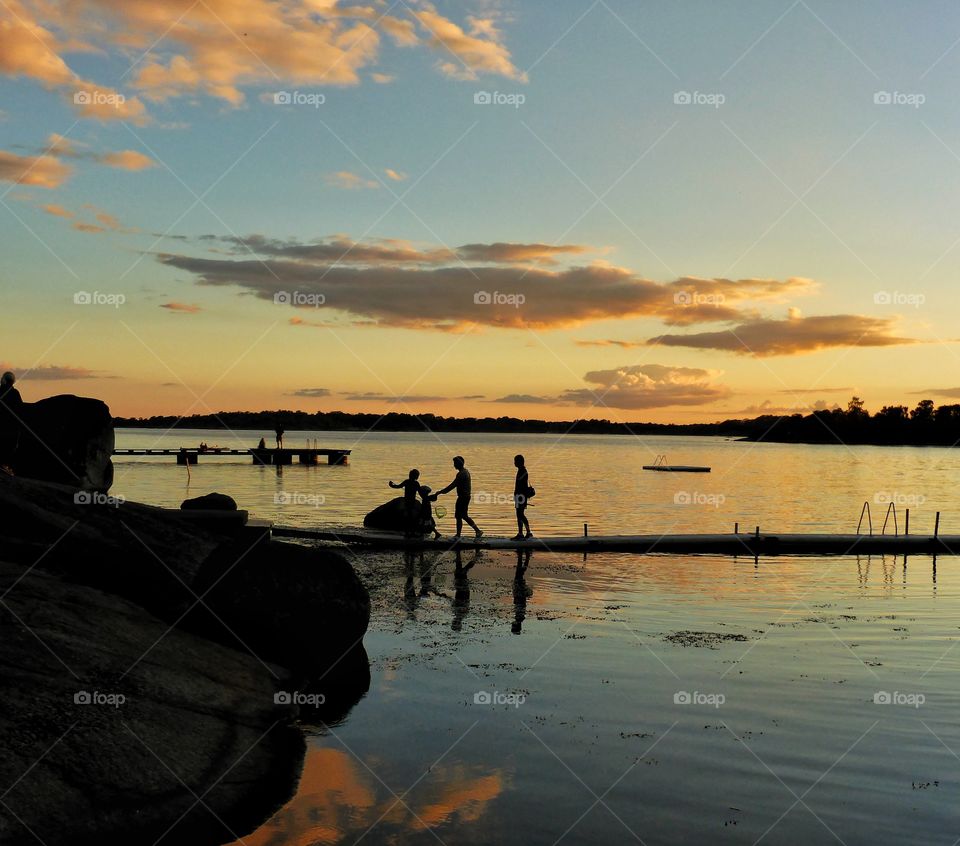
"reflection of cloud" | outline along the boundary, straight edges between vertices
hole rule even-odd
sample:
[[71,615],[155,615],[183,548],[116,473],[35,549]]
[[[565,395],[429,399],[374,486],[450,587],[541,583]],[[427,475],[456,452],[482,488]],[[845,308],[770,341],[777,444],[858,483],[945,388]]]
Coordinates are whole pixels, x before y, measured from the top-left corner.
[[645,409],[681,405],[704,405],[729,396],[731,392],[728,388],[713,381],[721,372],[713,370],[652,364],[646,364],[589,372],[584,377],[585,381],[596,386],[593,390],[585,389],[566,390],[561,397],[563,401],[574,404],[622,409]]
[[[418,786],[416,792],[405,796],[402,802],[348,754],[338,749],[312,747],[308,750],[296,796],[257,831],[242,838],[245,846],[271,846],[281,842],[289,846],[315,846],[319,843],[355,842],[375,825],[379,842],[403,842],[404,837],[449,823],[456,824],[477,822],[482,818],[490,803],[503,792],[504,778],[499,771],[481,775],[465,765],[437,764]],[[386,766],[383,762],[369,762],[373,771],[383,772]]]
[[915,339],[897,336],[894,332],[896,320],[853,315],[823,315],[819,316],[789,318],[785,320],[759,319],[740,324],[728,330],[677,335],[667,334],[648,339],[650,344],[720,350],[743,354],[762,356],[797,354],[826,348],[859,346],[878,347],[916,343]]

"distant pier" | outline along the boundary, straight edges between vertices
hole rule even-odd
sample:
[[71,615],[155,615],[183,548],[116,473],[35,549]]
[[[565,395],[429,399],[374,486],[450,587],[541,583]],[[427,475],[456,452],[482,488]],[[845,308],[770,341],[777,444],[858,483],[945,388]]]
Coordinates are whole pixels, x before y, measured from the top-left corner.
[[115,449],[113,454],[120,456],[175,456],[178,465],[197,465],[201,456],[207,457],[228,456],[251,456],[253,465],[291,465],[296,457],[301,464],[312,465],[320,463],[320,457],[326,457],[329,465],[346,465],[352,450],[346,449],[312,448],[291,448],[239,449],[215,447],[201,448],[180,447],[174,448]]

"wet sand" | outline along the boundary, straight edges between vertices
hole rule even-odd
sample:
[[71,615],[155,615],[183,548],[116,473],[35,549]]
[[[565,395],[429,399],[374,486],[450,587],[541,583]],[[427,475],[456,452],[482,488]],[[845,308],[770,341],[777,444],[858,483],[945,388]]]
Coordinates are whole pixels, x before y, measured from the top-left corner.
[[516,579],[516,555],[496,553],[464,554],[458,575],[454,555],[360,554],[353,561],[371,591],[374,609],[366,644],[373,674],[370,692],[340,725],[312,727],[304,775],[296,798],[244,842],[251,844],[378,843],[674,843],[679,842],[954,843],[960,832],[960,817],[953,808],[960,782],[960,727],[956,722],[960,583],[950,562],[941,562],[935,577],[930,558],[877,558],[736,560],[704,557],[563,556],[534,553],[521,581]]

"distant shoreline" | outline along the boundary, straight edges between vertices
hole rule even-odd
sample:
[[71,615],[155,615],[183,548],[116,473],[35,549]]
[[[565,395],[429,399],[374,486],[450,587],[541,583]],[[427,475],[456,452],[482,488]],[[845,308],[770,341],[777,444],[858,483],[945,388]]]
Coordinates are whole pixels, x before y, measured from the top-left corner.
[[639,422],[622,423],[601,419],[554,421],[508,417],[461,418],[439,416],[435,414],[323,412],[312,413],[292,410],[221,412],[180,418],[172,415],[143,418],[114,417],[115,428],[198,429],[253,432],[264,436],[272,434],[278,424],[288,431],[323,431],[475,433],[504,434],[712,436],[755,442],[891,446],[933,446],[952,447],[960,444],[960,405],[934,406],[931,400],[922,400],[912,412],[905,406],[888,406],[872,416],[864,410],[861,402],[854,397],[847,409],[820,410],[808,415],[764,415],[754,418],[690,424]]

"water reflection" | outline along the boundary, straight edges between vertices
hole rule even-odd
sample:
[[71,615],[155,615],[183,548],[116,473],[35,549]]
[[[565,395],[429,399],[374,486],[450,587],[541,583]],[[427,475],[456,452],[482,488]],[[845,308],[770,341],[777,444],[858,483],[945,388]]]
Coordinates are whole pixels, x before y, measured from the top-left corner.
[[385,785],[397,782],[388,763],[375,757],[361,762],[346,750],[313,745],[308,751],[297,795],[264,826],[236,842],[252,846],[315,846],[321,844],[355,843],[376,826],[376,842],[403,842],[408,837],[450,824],[459,825],[476,823],[481,820],[490,803],[502,794],[508,780],[502,769],[460,764],[438,764],[418,786],[414,795],[395,794]]
[[526,614],[527,599],[534,593],[532,589],[525,580],[525,575],[531,559],[532,550],[525,550],[517,549],[516,554],[516,568],[513,583],[514,619],[511,625],[511,633],[518,635],[522,633],[522,627]]
[[454,586],[453,617],[450,628],[458,632],[462,631],[463,621],[469,611],[470,601],[470,585],[468,573],[480,560],[480,550],[474,550],[471,560],[466,566],[463,565],[462,552],[458,547],[455,552]]

